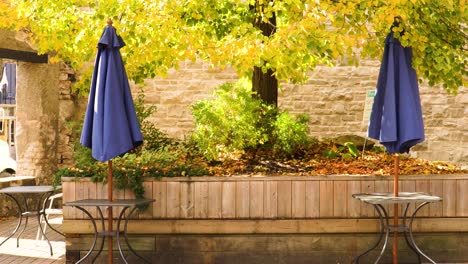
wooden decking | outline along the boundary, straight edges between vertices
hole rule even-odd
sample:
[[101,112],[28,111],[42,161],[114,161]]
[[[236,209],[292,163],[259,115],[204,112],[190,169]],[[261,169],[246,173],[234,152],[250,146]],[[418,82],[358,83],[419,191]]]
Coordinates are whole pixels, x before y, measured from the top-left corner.
[[[36,218],[33,217],[29,219],[28,225],[19,242],[19,247],[16,246],[16,235],[11,238],[0,247],[0,263],[5,264],[52,264],[65,263],[65,241],[64,237],[47,228],[47,233],[46,233],[52,245],[54,253],[52,257],[50,254],[50,250],[48,244],[45,240],[36,240],[37,226]],[[9,219],[0,219],[0,243],[11,234],[17,223],[17,218],[13,218]],[[59,231],[61,226],[54,225]]]

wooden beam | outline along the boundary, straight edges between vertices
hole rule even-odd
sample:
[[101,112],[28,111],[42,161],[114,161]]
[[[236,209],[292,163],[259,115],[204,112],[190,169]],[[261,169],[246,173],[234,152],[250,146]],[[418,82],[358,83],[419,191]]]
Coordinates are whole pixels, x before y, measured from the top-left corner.
[[48,56],[47,54],[41,55],[36,54],[38,53],[32,52],[15,50],[0,48],[0,58],[10,59],[15,60],[28,62],[37,63],[48,63]]
[[[320,219],[306,220],[302,219],[298,220],[140,220],[129,221],[128,228],[129,233],[140,234],[300,234],[323,233],[374,233],[379,231],[379,223],[378,219]],[[414,220],[413,227],[413,232],[468,232],[468,218],[418,218]],[[62,227],[64,233],[71,234],[89,234],[93,232],[92,225],[89,220],[64,220]]]

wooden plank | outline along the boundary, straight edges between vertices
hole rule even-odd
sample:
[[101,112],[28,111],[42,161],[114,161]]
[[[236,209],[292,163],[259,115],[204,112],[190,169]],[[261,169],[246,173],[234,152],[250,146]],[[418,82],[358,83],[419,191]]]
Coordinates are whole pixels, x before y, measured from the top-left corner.
[[334,181],[333,186],[334,199],[333,200],[333,216],[336,217],[346,217],[347,215],[347,209],[348,197],[351,199],[348,194],[347,186],[347,182],[345,181]]
[[[75,182],[62,182],[63,201],[64,203],[74,201],[76,200],[75,190],[76,184]],[[69,206],[65,206],[64,205],[63,210],[64,219],[76,219],[76,213],[78,209]]]
[[197,218],[204,218],[208,217],[208,182],[195,182],[194,191],[195,195],[194,210],[194,217]]
[[[155,199],[153,197],[153,183],[150,181],[145,181],[144,183],[143,181],[144,194],[145,198],[151,199]],[[153,205],[151,202],[146,209],[140,212],[139,213],[139,219],[152,219],[153,217]]]
[[[98,182],[96,183],[97,197],[95,198],[100,199],[108,199],[108,185],[101,182]],[[104,218],[107,218],[108,214],[108,210],[105,208],[100,207],[101,211]],[[97,211],[94,207],[94,209],[96,212],[97,215]],[[88,184],[90,184],[89,181]]]
[[457,180],[457,195],[456,202],[457,200],[456,214],[458,217],[463,216],[468,216],[468,180]]
[[[86,185],[88,196],[91,199],[97,199],[97,192],[98,194],[97,186],[99,185],[91,184],[86,184]],[[94,217],[96,218],[98,216],[96,208],[94,208],[90,207],[89,209],[88,207],[88,212]]]
[[181,187],[180,188],[181,206],[180,204],[181,212],[180,217],[183,218],[193,218],[194,216],[194,199],[195,195],[194,190],[194,184],[191,182],[180,182]]
[[153,184],[153,198],[157,200],[153,204],[153,214],[155,218],[166,218],[167,216],[166,203],[167,205],[167,183],[162,181],[154,181]]
[[249,198],[250,200],[250,185],[248,181],[240,181],[236,183],[236,218],[247,218],[249,217],[250,207]]
[[[399,192],[415,192],[415,181],[413,180],[402,180],[401,183],[401,190],[400,188]],[[408,210],[407,215],[410,216],[414,211],[416,207],[416,204],[414,203],[410,203],[408,207]],[[400,205],[400,216],[403,216],[404,211],[406,206],[402,205],[401,207]]]
[[278,192],[277,186],[277,182],[275,181],[265,181],[264,184],[264,217],[267,218],[276,218],[278,215],[277,211],[278,201],[277,190]]
[[125,199],[135,199],[136,197],[133,191],[129,189],[125,189],[124,191],[124,195]]
[[278,181],[278,217],[281,218],[290,218],[292,215],[292,185],[291,181]]
[[208,218],[221,218],[222,212],[222,191],[221,182],[209,182],[208,185]]
[[[345,233],[376,233],[379,229],[379,220],[375,218],[367,219],[287,219],[283,220],[275,219],[262,220],[252,219],[215,219],[203,220],[197,219],[175,220],[171,219],[151,220],[129,220],[128,231],[131,234],[208,234],[218,234],[222,235],[229,234],[286,234]],[[468,232],[468,218],[443,218],[415,218],[413,225],[413,232],[423,232]],[[94,230],[88,221],[78,220],[65,220],[62,226],[64,232],[68,234],[91,234]]]
[[2,58],[16,60],[34,63],[43,63],[47,64],[48,62],[48,54],[43,54],[39,55],[38,53],[34,52],[26,51],[14,50],[2,48],[0,48],[0,58]]
[[[430,181],[428,180],[416,180],[415,183],[415,191],[418,192],[430,193]],[[429,216],[429,210],[430,206],[425,206],[421,209],[420,209],[417,215],[420,216]]]
[[168,182],[167,185],[167,217],[170,218],[176,218],[180,217],[180,183],[178,182]]
[[457,190],[456,181],[450,180],[443,180],[443,216],[449,217],[457,215],[456,214],[456,209],[457,205],[456,204],[456,192]]
[[320,185],[318,181],[306,181],[306,195],[305,193],[306,197],[305,196],[306,202],[306,217],[309,218],[318,218],[320,215]]
[[347,201],[347,212],[349,217],[359,217],[361,214],[360,207],[361,209],[361,203],[358,199],[352,198],[352,194],[359,193],[361,193],[361,183],[358,179],[354,181],[348,181],[347,183],[348,195],[349,197]]
[[[443,181],[441,180],[430,180],[430,194],[438,196],[442,198],[443,200]],[[440,202],[431,203],[429,206],[429,216],[435,217],[440,216],[438,217],[443,216],[443,211],[444,201]]]
[[319,209],[320,213],[320,217],[332,217],[333,215],[333,207],[334,203],[333,199],[334,195],[333,188],[334,186],[333,181],[321,181],[320,184],[320,199],[319,197],[320,203]]
[[[125,199],[125,190],[123,189],[118,189],[114,187],[113,190],[113,199]],[[120,206],[116,206],[112,208],[112,218],[114,219],[118,219],[119,215],[123,209],[124,208]],[[129,212],[127,211],[126,213],[128,214]],[[108,209],[105,210],[108,211]]]
[[221,218],[235,218],[236,216],[236,183],[234,182],[222,182],[222,214]]
[[306,215],[306,182],[304,181],[292,181],[292,218],[304,218]]
[[250,218],[263,218],[264,206],[264,187],[263,182],[259,181],[253,181],[251,182],[250,183],[250,191],[249,195],[250,199],[250,206],[249,210]]
[[[374,192],[391,192],[394,190],[389,190],[389,186],[391,183],[387,180],[375,180],[374,185]],[[384,205],[384,209],[385,208],[388,213],[389,211],[390,205]],[[391,205],[393,213],[393,204],[392,207]],[[379,214],[375,214],[376,216]]]
[[[87,190],[85,193],[85,190],[87,183],[79,181],[76,183],[75,192],[76,198],[77,200],[86,199],[86,195],[88,194]],[[85,215],[81,210],[77,210],[75,214],[76,219],[85,219]]]
[[[366,217],[372,217],[376,215],[375,212],[375,210],[373,206],[365,203],[361,203],[361,216]],[[371,193],[375,192],[375,181],[361,181],[361,192],[366,193]]]

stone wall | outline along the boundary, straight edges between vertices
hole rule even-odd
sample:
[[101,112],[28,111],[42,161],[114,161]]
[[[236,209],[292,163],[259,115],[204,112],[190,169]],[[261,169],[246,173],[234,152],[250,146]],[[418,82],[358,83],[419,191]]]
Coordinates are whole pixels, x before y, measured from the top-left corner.
[[[15,141],[16,153],[16,158],[18,166],[17,175],[30,175],[35,177],[37,184],[51,183],[52,176],[57,170],[59,164],[70,165],[72,152],[70,139],[72,135],[69,125],[69,121],[76,120],[75,113],[81,113],[77,105],[75,96],[71,93],[71,85],[75,72],[64,64],[36,63],[0,58],[0,62],[15,63],[17,67],[16,76],[17,83],[16,96],[16,137]],[[27,34],[20,32],[11,32],[0,29],[0,48],[30,52],[34,53],[33,47],[27,40]]]
[[[368,119],[363,118],[367,91],[375,90],[380,65],[380,61],[363,61],[360,67],[347,66],[329,67],[317,67],[310,75],[310,79],[303,85],[282,84],[278,101],[280,107],[294,114],[306,113],[310,116],[310,135],[319,138],[334,137],[338,135],[351,134],[366,136]],[[178,71],[171,71],[165,79],[160,78],[146,81],[145,93],[147,102],[155,104],[158,108],[156,113],[152,116],[152,120],[158,127],[172,136],[182,138],[193,129],[193,119],[189,110],[189,106],[201,99],[207,98],[212,94],[213,88],[225,82],[237,80],[237,75],[232,69],[218,70],[210,69],[206,64],[198,63],[182,63]],[[424,83],[420,85],[420,89],[426,133],[426,141],[412,149],[411,154],[415,156],[432,160],[443,160],[464,163],[468,163],[468,149],[464,146],[468,145],[468,92],[466,88],[461,88],[458,95],[448,95],[443,89],[431,87]]]
[[[9,63],[17,63],[17,148],[18,174],[36,176],[40,183],[51,181],[51,176],[59,167],[72,165],[72,144],[77,137],[87,98],[79,98],[71,92],[71,86],[74,79],[74,71],[63,64],[39,64],[8,60]],[[366,93],[375,89],[380,61],[363,61],[360,67],[345,66],[331,67],[317,67],[310,75],[310,79],[302,85],[283,84],[279,94],[279,106],[294,114],[305,113],[311,117],[309,125],[311,137],[323,138],[346,134],[366,135],[367,122],[363,117],[365,105]],[[207,64],[186,62],[181,64],[178,70],[171,70],[166,78],[157,78],[145,81],[144,89],[147,103],[157,105],[157,111],[151,118],[158,128],[174,137],[183,138],[194,128],[193,120],[189,107],[197,101],[211,96],[215,87],[223,83],[236,81],[238,77],[233,69],[212,69]],[[424,84],[420,87],[426,131],[426,142],[413,148],[412,155],[428,159],[452,161],[468,164],[468,116],[468,91],[463,87],[456,96],[446,94],[442,89],[429,87]],[[24,33],[0,30],[0,47],[31,52],[35,51]],[[135,97],[140,90],[138,86],[132,85]]]

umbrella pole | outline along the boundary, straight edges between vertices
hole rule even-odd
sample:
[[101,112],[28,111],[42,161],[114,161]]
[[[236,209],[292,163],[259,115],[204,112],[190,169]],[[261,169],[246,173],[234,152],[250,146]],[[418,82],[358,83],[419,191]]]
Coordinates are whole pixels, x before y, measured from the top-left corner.
[[[111,264],[113,263],[113,236],[111,235],[113,231],[113,211],[111,206],[109,206],[108,209],[108,230],[109,234],[108,239],[108,263]],[[112,190],[113,188],[112,183],[113,165],[112,160],[108,160],[108,176],[107,180],[108,188],[108,199],[109,201],[113,201],[113,195]]]
[[[395,227],[393,239],[393,264],[398,264],[398,211],[399,207],[398,204],[394,204],[394,227]],[[394,160],[394,187],[393,185],[394,196],[397,197],[399,193],[398,186],[398,182],[399,182],[398,178],[399,174],[399,156],[400,155],[396,154]]]

